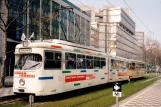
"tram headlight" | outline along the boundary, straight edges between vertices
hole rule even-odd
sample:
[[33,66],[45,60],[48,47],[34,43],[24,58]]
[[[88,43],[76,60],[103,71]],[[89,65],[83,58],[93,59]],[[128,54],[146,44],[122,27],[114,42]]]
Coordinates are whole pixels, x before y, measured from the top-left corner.
[[25,80],[24,79],[20,79],[19,82],[19,83],[21,86],[25,85]]

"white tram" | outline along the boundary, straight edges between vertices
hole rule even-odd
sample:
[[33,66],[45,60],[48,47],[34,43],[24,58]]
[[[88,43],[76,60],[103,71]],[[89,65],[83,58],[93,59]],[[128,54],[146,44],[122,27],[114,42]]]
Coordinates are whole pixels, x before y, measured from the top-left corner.
[[129,59],[128,62],[128,69],[129,79],[138,78],[144,76],[146,73],[146,67],[145,62],[137,60],[131,59]]
[[128,80],[131,75],[133,76],[130,70],[132,70],[127,68],[127,63],[132,64],[137,61],[127,60],[127,59],[115,56],[109,56],[105,53],[93,48],[64,41],[58,40],[47,40],[42,42],[38,41],[37,42],[23,41],[23,43],[16,46],[15,53],[15,65],[14,76],[13,93],[20,93],[33,94],[37,96],[43,96],[55,94],[73,90],[92,86],[117,81]]
[[107,83],[108,81],[107,54],[103,53],[98,50],[94,49],[81,45],[77,45],[73,43],[68,42],[59,40],[48,40],[50,41],[36,42],[24,41],[23,44],[20,44],[16,46],[15,53],[15,57],[16,61],[15,62],[14,79],[13,92],[16,93],[23,93],[34,94],[37,96],[51,95],[52,94],[60,93],[73,90],[87,87],[95,85]]
[[113,82],[117,81],[128,80],[129,78],[127,66],[128,59],[122,57],[114,56],[109,56],[109,82]]

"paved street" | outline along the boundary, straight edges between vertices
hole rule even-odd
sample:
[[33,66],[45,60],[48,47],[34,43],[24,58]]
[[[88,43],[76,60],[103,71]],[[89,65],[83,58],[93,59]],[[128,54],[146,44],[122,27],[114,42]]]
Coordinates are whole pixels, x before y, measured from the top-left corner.
[[[121,102],[119,105],[119,107],[161,107],[161,80],[157,81],[156,83],[149,87],[141,91],[126,99],[122,101]],[[115,106],[116,105],[112,106],[115,107]]]

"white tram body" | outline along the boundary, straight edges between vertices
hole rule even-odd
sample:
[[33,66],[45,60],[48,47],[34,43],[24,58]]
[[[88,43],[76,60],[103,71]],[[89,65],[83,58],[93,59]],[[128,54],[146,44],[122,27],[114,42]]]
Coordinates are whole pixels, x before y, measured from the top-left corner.
[[[38,41],[37,42],[23,41],[23,43],[16,46],[15,53],[15,62],[14,77],[13,92],[18,93],[33,94],[37,96],[43,96],[55,94],[92,86],[106,83],[111,82],[126,80],[128,80],[131,75],[133,76],[131,72],[128,68],[127,63],[132,64],[133,62],[142,63],[135,61],[126,59],[121,57],[113,56],[109,56],[105,53],[93,48],[64,41],[58,40],[47,40],[42,42]],[[134,68],[133,71],[134,73]]]
[[128,80],[129,78],[127,66],[128,59],[122,57],[114,56],[109,56],[109,82],[113,82],[118,81]]
[[145,62],[137,60],[132,59],[128,59],[128,69],[129,79],[137,78],[142,77],[146,74],[146,69]]
[[15,51],[15,62],[14,79],[13,92],[16,93],[23,93],[34,94],[37,96],[42,96],[60,93],[73,90],[87,87],[95,85],[107,83],[108,81],[107,54],[103,53],[98,50],[94,49],[84,46],[59,40],[48,40],[50,41],[39,42],[27,43],[27,46],[23,46],[22,44],[17,45]]

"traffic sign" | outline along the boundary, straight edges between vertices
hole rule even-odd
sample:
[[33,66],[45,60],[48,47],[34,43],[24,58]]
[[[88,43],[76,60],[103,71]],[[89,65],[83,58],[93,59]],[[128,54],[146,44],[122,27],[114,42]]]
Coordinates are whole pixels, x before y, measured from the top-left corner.
[[121,92],[121,83],[115,83],[113,87],[113,91],[120,92]]
[[113,87],[113,96],[120,97],[122,96],[121,87],[121,83],[115,83]]

